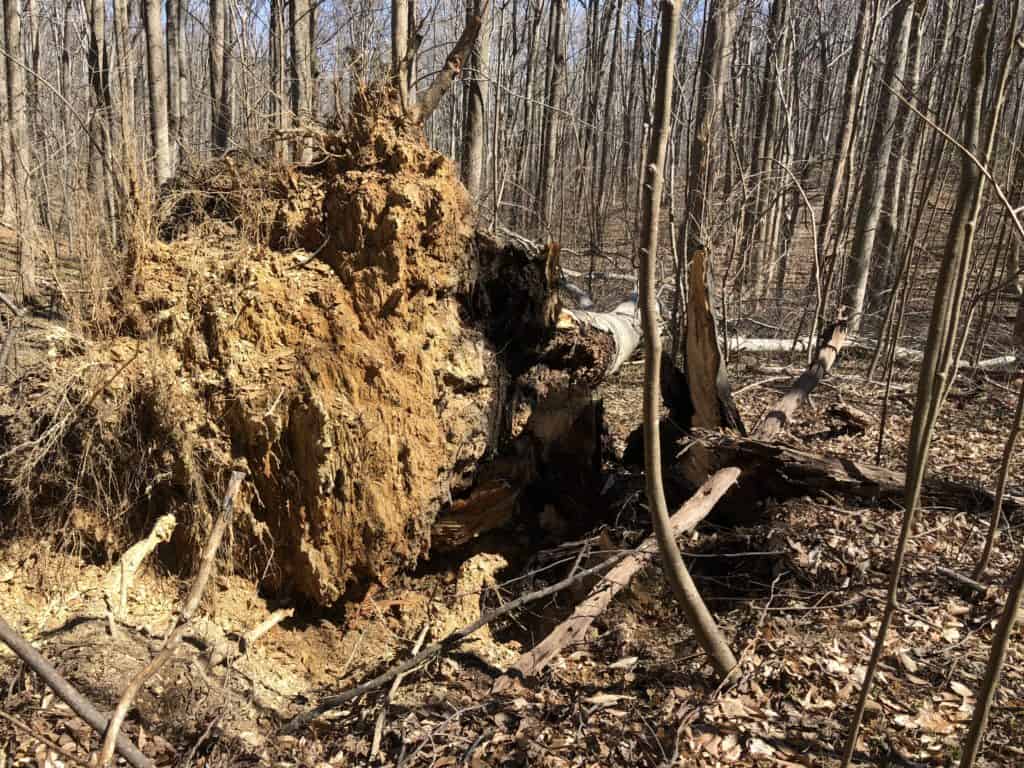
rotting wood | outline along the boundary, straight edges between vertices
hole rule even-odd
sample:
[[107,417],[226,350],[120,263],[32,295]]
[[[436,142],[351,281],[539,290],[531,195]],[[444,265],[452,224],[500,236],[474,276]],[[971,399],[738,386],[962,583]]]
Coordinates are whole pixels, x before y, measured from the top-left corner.
[[[87,699],[58,672],[48,660],[4,620],[0,616],[0,641],[4,642],[27,666],[37,673],[46,685],[98,734],[103,734],[108,730],[109,720]],[[153,768],[154,763],[139,750],[126,736],[118,734],[115,744],[117,751],[135,768]]]
[[[740,488],[752,490],[760,498],[790,498],[819,491],[870,501],[901,501],[905,486],[905,473],[840,457],[823,456],[777,443],[702,431],[699,435],[700,441],[711,450],[722,464],[740,466],[743,471],[739,484]],[[925,480],[923,494],[930,499],[968,509],[990,509],[994,501],[993,494],[980,487],[932,476]],[[1024,510],[1024,498],[1006,497],[1004,510],[1018,514]]]
[[185,603],[172,631],[168,634],[160,651],[143,669],[136,673],[123,692],[116,709],[107,727],[99,760],[100,767],[107,766],[112,758],[124,719],[143,685],[170,660],[177,649],[199,604],[214,567],[218,548],[233,516],[234,501],[245,475],[242,471],[233,471],[222,502],[220,514],[215,522],[203,552],[199,568]]
[[[577,606],[570,617],[561,623],[536,646],[524,654],[495,683],[491,691],[501,693],[510,689],[515,678],[534,676],[540,672],[568,646],[582,640],[593,621],[605,611],[615,596],[630,583],[634,576],[658,556],[658,544],[655,536],[651,535],[610,571],[602,577],[586,599]],[[670,519],[671,533],[676,537],[692,529],[705,518],[717,502],[738,479],[741,471],[735,467],[727,467],[716,472]]]

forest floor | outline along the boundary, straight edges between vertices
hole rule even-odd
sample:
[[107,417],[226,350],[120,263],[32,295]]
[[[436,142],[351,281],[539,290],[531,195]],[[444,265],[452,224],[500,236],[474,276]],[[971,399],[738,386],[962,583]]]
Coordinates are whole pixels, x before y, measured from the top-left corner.
[[[766,504],[757,523],[738,528],[705,523],[682,543],[697,581],[740,659],[742,673],[732,686],[720,688],[655,566],[649,568],[599,617],[585,642],[570,649],[539,679],[516,684],[508,696],[489,693],[496,672],[568,613],[573,595],[563,595],[494,626],[483,637],[409,675],[386,704],[379,692],[322,717],[298,737],[276,735],[283,720],[406,657],[425,624],[435,638],[471,621],[480,611],[559,578],[558,569],[525,578],[515,567],[500,569],[526,531],[481,538],[463,560],[434,561],[336,612],[302,612],[282,623],[226,667],[211,668],[198,650],[213,640],[243,633],[278,608],[242,577],[219,576],[208,593],[191,644],[143,696],[126,729],[161,766],[320,765],[488,766],[835,765],[883,606],[888,568],[902,514],[893,506],[858,506],[825,496]],[[974,596],[935,571],[940,565],[968,575],[980,548],[986,522],[977,511],[930,505],[920,515],[896,620],[869,707],[859,758],[866,765],[948,765],[956,761],[1005,590]],[[142,572],[128,596],[128,609],[112,627],[102,596],[110,565],[91,562],[36,538],[9,541],[0,552],[0,614],[37,644],[67,677],[102,707],[112,707],[128,673],[142,664],[179,606],[188,584],[156,568]],[[88,729],[5,652],[0,654],[0,765],[69,765],[85,761],[98,744]],[[1014,399],[1014,382],[1005,378],[960,379],[938,426],[931,472],[992,486]],[[797,417],[786,439],[812,450],[862,460],[874,457],[883,386],[865,381],[866,360],[850,353]],[[1024,654],[1018,633],[991,719],[982,765],[1024,764]],[[750,424],[786,383],[766,358],[741,357],[730,364],[739,407]],[[617,448],[638,420],[642,366],[632,362],[604,388],[606,410]],[[896,379],[881,464],[901,468],[913,403],[914,372],[902,369]],[[605,546],[634,545],[647,527],[642,497],[626,502],[615,524],[593,532]],[[831,436],[825,409],[840,401],[873,415],[873,424],[861,436]],[[1020,552],[1020,521],[1010,521],[995,556],[992,584],[1003,584]],[[1024,460],[1015,459],[1010,491],[1020,492]],[[547,562],[574,555],[564,546],[546,554]],[[43,745],[43,738],[63,749],[66,757]],[[371,756],[378,721],[382,738]]]

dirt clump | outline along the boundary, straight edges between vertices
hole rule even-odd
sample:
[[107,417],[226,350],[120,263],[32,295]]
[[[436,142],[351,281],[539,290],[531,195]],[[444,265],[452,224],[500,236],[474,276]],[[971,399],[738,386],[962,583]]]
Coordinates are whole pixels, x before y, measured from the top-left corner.
[[[235,566],[271,589],[325,605],[338,601],[355,581],[386,579],[428,551],[431,525],[442,505],[471,482],[471,470],[487,449],[495,401],[494,348],[465,316],[465,295],[473,282],[473,223],[467,197],[452,164],[427,146],[420,129],[408,126],[386,97],[367,95],[343,131],[318,136],[320,160],[309,166],[248,174],[238,158],[223,160],[216,205],[174,204],[164,233],[171,239],[153,243],[123,300],[123,318],[116,338],[81,343],[73,354],[57,354],[20,376],[4,394],[29,406],[0,412],[3,493],[12,501],[36,499],[27,517],[45,515],[90,545],[103,539],[114,551],[167,511],[182,520],[164,560],[193,563],[230,468],[246,468],[251,489],[235,527],[233,550]],[[75,520],[91,520],[86,534],[76,528]]]

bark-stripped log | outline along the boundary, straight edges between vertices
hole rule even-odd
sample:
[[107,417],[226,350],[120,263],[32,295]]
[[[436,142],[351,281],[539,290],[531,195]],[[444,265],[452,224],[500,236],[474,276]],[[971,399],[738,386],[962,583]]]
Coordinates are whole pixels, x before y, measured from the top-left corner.
[[[806,339],[729,337],[729,348],[732,353],[765,354],[781,354],[795,352],[805,352],[808,347]],[[973,364],[966,360],[960,360],[959,368],[970,370],[987,371],[1012,371],[1022,362],[1018,356],[1007,354],[986,359]],[[894,359],[901,363],[918,364],[924,359],[921,351],[905,347],[896,347]],[[873,340],[861,338],[848,338],[845,343],[845,347],[873,350],[876,344]]]

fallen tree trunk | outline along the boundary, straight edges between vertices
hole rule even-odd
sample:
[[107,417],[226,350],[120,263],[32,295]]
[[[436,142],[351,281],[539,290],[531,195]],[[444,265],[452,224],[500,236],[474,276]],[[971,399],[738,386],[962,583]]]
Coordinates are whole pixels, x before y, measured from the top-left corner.
[[[728,345],[731,353],[742,352],[752,354],[778,354],[794,352],[807,352],[807,339],[728,337]],[[1011,371],[1021,364],[1020,357],[1008,354],[985,359],[973,364],[966,360],[960,360],[959,368],[971,370],[988,371]],[[920,363],[923,359],[923,353],[917,350],[905,347],[896,347],[895,358],[899,362],[913,364]],[[875,342],[869,339],[854,338],[846,340],[846,346],[862,349],[874,350]]]
[[[823,456],[776,443],[753,439],[703,432],[698,437],[722,465],[737,465],[743,470],[737,487],[743,499],[751,501],[762,501],[768,498],[783,499],[821,492],[868,501],[901,501],[904,493],[905,473],[841,457]],[[947,505],[955,505],[963,509],[990,509],[995,500],[993,494],[982,488],[938,477],[929,477],[925,482],[922,493],[927,499]],[[1007,510],[1019,513],[1024,507],[1024,499],[1008,497],[1004,505]],[[736,497],[732,506],[738,509],[745,505]]]
[[841,320],[828,327],[823,332],[815,360],[794,382],[787,393],[764,415],[752,434],[756,438],[762,440],[771,440],[783,430],[789,422],[797,408],[805,402],[810,393],[830,371],[847,339],[848,328],[845,321]]
[[[509,689],[514,678],[533,677],[541,671],[568,646],[582,640],[595,619],[605,611],[615,596],[630,583],[634,576],[658,556],[658,542],[652,534],[640,544],[634,551],[600,579],[587,598],[576,607],[571,616],[560,624],[542,642],[524,654],[494,683],[493,692],[500,693]],[[738,468],[730,467],[717,471],[669,520],[671,531],[675,538],[692,529],[705,518],[717,502],[736,481],[740,473]]]

